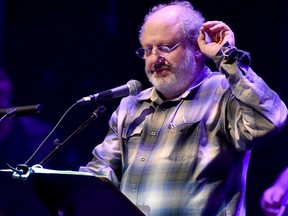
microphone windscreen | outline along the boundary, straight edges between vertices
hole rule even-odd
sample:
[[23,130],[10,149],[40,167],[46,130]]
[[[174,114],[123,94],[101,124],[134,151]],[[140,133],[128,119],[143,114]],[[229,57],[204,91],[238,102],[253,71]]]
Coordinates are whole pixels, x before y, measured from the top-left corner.
[[142,86],[140,82],[136,80],[130,80],[127,84],[129,87],[130,95],[136,95],[140,93],[142,89]]

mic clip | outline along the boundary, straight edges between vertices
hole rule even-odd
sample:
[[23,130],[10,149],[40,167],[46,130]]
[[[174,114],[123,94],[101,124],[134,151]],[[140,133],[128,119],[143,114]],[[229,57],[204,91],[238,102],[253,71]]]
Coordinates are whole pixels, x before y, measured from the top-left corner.
[[113,94],[111,90],[109,90],[99,93],[98,97],[96,97],[93,95],[90,96],[90,100],[92,101],[96,101],[98,105],[103,104],[105,104],[111,102],[113,99]]
[[12,175],[12,178],[15,179],[26,180],[33,171],[30,167],[24,164],[18,164],[15,169],[13,169],[14,171]]

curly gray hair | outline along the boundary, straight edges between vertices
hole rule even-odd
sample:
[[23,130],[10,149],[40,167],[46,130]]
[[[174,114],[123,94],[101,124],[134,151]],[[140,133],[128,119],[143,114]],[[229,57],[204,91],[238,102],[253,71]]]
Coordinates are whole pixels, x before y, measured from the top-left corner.
[[144,25],[151,16],[161,9],[168,6],[177,6],[182,11],[181,16],[179,16],[179,21],[186,39],[191,41],[195,43],[199,35],[199,30],[206,19],[203,16],[199,11],[195,10],[191,3],[187,1],[172,1],[172,2],[165,4],[162,3],[155,6],[151,8],[144,18],[143,24],[141,25],[138,36],[139,41],[142,35]]

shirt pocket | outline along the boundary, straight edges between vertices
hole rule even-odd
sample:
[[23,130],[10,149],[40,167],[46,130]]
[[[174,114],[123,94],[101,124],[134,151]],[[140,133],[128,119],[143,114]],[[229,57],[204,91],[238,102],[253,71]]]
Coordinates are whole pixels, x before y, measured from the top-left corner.
[[[178,125],[174,125],[174,127],[169,131],[172,131],[168,133],[170,137],[167,141],[168,145],[173,145],[166,149],[169,151],[166,154],[169,160],[177,162],[181,162],[194,160],[198,153],[198,146],[203,140],[203,138],[200,133],[199,126],[200,128],[200,123],[198,122],[195,122],[191,123],[185,123]],[[170,142],[168,141],[171,140]],[[165,145],[164,148],[165,150]]]
[[139,126],[134,127],[131,125],[127,126],[129,127],[124,128],[122,132],[123,146],[124,152],[123,150],[124,156],[124,158],[127,158],[127,161],[128,165],[132,163],[134,159],[138,149],[141,141],[141,137],[143,129],[143,128],[142,124],[138,125]]

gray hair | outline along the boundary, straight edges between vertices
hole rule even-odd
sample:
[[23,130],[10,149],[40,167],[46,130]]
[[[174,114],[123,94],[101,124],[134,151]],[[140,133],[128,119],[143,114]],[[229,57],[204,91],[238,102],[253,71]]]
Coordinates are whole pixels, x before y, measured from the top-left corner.
[[168,6],[174,6],[172,5],[179,7],[180,10],[181,8],[181,16],[179,16],[179,21],[186,39],[192,41],[192,42],[196,42],[199,35],[199,30],[204,22],[206,20],[205,19],[199,11],[195,10],[191,3],[187,1],[172,1],[172,2],[165,4],[159,4],[151,8],[144,18],[143,24],[142,24],[138,33],[139,41],[142,35],[144,25],[151,16],[161,9]]

